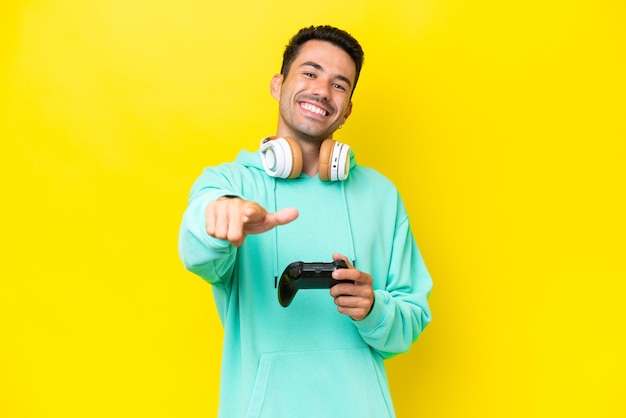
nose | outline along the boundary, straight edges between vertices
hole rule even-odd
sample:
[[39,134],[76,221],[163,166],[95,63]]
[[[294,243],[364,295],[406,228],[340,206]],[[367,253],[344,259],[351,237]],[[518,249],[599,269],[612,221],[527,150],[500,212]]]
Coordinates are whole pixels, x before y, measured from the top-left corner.
[[324,79],[320,77],[315,80],[312,90],[313,94],[318,96],[323,99],[328,99],[330,95],[330,90],[331,86],[329,81]]

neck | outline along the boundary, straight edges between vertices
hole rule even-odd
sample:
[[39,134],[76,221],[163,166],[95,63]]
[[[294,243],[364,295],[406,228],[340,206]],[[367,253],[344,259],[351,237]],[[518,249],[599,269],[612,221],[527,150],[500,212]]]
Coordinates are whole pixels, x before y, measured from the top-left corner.
[[303,165],[302,172],[306,175],[310,177],[314,176],[318,173],[319,165],[319,161],[320,143],[302,143],[301,141],[297,141],[300,145],[302,151],[303,161]]
[[294,138],[300,147],[302,152],[303,162],[302,173],[310,177],[314,177],[319,171],[319,156],[321,145],[326,138],[320,138],[308,136],[301,133],[291,132],[291,130],[280,129],[280,125],[276,135],[280,137],[287,136]]

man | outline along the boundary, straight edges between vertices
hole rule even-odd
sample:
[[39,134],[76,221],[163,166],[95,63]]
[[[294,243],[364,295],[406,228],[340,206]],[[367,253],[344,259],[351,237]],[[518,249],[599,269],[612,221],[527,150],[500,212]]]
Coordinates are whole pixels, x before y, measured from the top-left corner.
[[[291,40],[284,53],[281,72],[270,80],[271,95],[279,102],[279,115],[276,135],[264,139],[258,152],[241,151],[234,162],[206,169],[193,185],[180,230],[179,249],[184,265],[210,283],[225,333],[222,363],[219,417],[368,417],[379,418],[395,416],[383,360],[409,349],[431,319],[427,298],[433,285],[411,232],[408,217],[396,188],[375,170],[357,165],[352,151],[347,146],[331,139],[352,112],[351,98],[363,63],[363,51],[352,35],[334,27],[320,26],[301,29]],[[276,281],[287,265],[295,261],[324,262],[343,259],[349,268],[333,271],[334,279],[345,281],[325,290],[300,290],[287,308],[278,304]]]

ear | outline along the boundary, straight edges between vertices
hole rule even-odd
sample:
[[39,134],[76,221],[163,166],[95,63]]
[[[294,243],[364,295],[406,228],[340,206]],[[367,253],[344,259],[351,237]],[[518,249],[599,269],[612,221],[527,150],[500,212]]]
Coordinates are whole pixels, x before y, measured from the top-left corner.
[[272,77],[270,84],[270,90],[272,97],[278,101],[280,101],[280,94],[283,81],[283,77],[281,74],[277,74]]
[[350,115],[352,111],[352,107],[353,105],[351,101],[350,101],[347,107],[347,109],[344,115],[344,119],[343,123],[345,123],[345,122]]

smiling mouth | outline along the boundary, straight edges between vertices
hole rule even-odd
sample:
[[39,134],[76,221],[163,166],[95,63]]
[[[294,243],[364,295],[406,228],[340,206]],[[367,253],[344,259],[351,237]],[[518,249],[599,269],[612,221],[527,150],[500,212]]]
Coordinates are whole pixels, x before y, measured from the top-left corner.
[[329,112],[325,110],[310,103],[303,102],[299,104],[303,109],[321,116],[328,116]]

